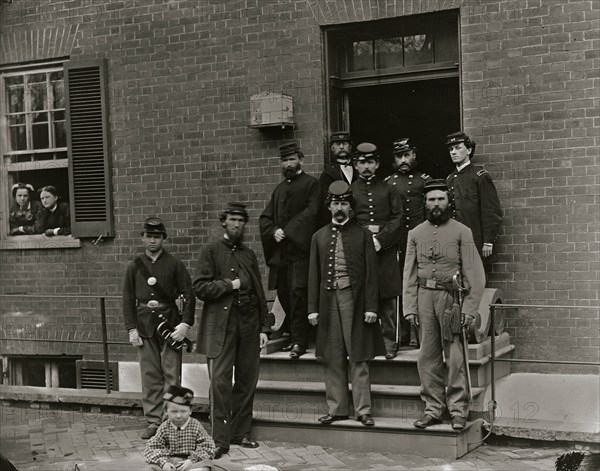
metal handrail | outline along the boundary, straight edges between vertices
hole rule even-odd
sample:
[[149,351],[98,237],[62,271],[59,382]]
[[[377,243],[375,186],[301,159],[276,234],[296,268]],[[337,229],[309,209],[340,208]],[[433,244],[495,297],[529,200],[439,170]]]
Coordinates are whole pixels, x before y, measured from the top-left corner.
[[[490,359],[491,371],[491,404],[488,404],[488,410],[490,413],[490,429],[487,434],[481,441],[470,443],[468,445],[484,442],[492,433],[495,415],[497,408],[495,385],[495,362],[500,361],[522,363],[554,364],[577,365],[600,367],[600,363],[596,362],[582,362],[570,361],[548,360],[510,359],[496,359],[496,355],[495,340],[496,336],[495,329],[495,313],[496,309],[530,308],[539,309],[579,309],[588,310],[593,309],[600,310],[599,306],[571,306],[549,305],[506,304],[490,304],[490,322],[492,331],[491,338],[491,355]],[[489,405],[493,407],[489,411]]]

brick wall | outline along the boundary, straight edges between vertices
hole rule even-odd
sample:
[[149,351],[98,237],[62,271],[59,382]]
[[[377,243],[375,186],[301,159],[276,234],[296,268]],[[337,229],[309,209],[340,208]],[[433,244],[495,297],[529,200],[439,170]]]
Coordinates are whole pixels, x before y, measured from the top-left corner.
[[[598,307],[598,109],[598,2],[517,0],[490,2],[475,0],[370,1],[280,0],[215,1],[155,0],[43,2],[39,0],[0,6],[2,15],[1,50],[4,63],[69,56],[73,59],[107,57],[109,68],[110,120],[116,237],[95,246],[85,239],[81,249],[3,251],[0,255],[2,292],[34,292],[46,294],[119,294],[124,269],[140,246],[139,228],[146,215],[160,214],[169,230],[168,249],[185,261],[193,276],[198,248],[221,233],[217,218],[225,201],[238,200],[248,203],[251,217],[247,238],[260,257],[265,274],[256,221],[279,177],[277,146],[292,137],[301,141],[308,173],[318,174],[323,162],[325,118],[322,26],[461,8],[462,83],[464,128],[478,141],[476,162],[484,164],[497,183],[505,216],[498,247],[500,252],[489,285],[503,289],[505,302]],[[522,310],[508,313],[507,326],[515,341],[518,357],[598,361],[598,311]],[[33,300],[24,311],[2,301],[2,326],[28,323],[14,313],[65,319],[57,335],[74,335],[78,325],[93,330],[94,305],[78,311],[75,301],[63,308],[65,301]],[[249,130],[249,96],[262,91],[282,92],[294,96],[297,130]],[[124,341],[117,301],[108,306],[111,334]],[[115,347],[110,359],[133,358],[127,347]],[[101,351],[91,346],[88,357]],[[3,343],[2,352],[16,347]],[[36,343],[41,352],[50,347]]]

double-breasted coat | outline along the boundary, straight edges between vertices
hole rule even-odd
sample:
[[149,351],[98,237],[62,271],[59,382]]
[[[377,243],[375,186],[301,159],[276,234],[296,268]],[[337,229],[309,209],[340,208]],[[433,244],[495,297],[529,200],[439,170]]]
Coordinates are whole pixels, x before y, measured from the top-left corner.
[[[386,352],[379,323],[366,324],[364,320],[364,312],[378,312],[378,290],[377,261],[371,233],[351,219],[340,229],[354,303],[349,357],[351,362],[366,361]],[[334,289],[333,278],[330,274],[335,248],[332,243],[334,233],[331,223],[322,228],[312,237],[309,268],[308,313],[319,312],[319,319],[316,342],[316,356],[321,359],[327,355],[327,347],[340,348],[336,345],[330,345],[327,340],[329,336],[328,328],[329,322],[329,301]]]
[[356,222],[363,226],[379,226],[379,231],[375,236],[382,248],[377,253],[379,289],[381,299],[391,298],[401,295],[401,273],[397,259],[397,251],[401,228],[403,208],[398,193],[383,180],[373,176],[369,181],[359,177],[351,186],[356,203],[354,210]]

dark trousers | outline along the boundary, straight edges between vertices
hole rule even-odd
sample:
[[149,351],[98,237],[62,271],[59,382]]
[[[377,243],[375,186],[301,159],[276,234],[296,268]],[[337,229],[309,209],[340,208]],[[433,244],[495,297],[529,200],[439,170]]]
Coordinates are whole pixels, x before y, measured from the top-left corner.
[[307,348],[310,338],[310,325],[308,321],[308,316],[307,297],[308,291],[307,287],[308,281],[308,259],[302,259],[300,260],[291,262],[286,266],[278,269],[277,280],[277,295],[286,314],[286,318],[283,328],[289,331],[292,344],[297,344],[303,348]]
[[[250,437],[253,403],[255,390],[258,379],[260,354],[259,333],[259,315],[257,309],[242,308],[232,305],[230,313],[222,353],[214,359],[208,359],[208,366],[211,383],[211,397],[212,409],[211,413],[212,435],[216,446],[228,449],[231,441],[238,441],[245,437]],[[232,387],[232,378],[235,366],[234,383]]]
[[169,386],[180,383],[182,352],[176,351],[168,346],[162,337],[155,333],[152,338],[142,338],[143,345],[137,348],[141,373],[143,396],[142,402],[145,417],[148,423],[159,425],[163,419],[163,396]]

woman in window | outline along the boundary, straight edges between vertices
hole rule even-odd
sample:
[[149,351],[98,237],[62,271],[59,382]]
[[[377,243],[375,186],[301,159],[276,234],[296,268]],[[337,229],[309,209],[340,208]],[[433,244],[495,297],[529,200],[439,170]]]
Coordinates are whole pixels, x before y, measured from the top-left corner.
[[31,234],[36,234],[35,223],[35,217],[42,208],[40,201],[32,201],[32,197],[34,193],[34,188],[31,184],[17,183],[12,187],[12,194],[14,201],[10,209],[9,216],[10,234],[11,236]]
[[54,186],[45,186],[39,190],[40,194],[40,198],[43,208],[37,215],[35,223],[37,233],[44,234],[49,237],[57,235],[68,235],[71,233],[70,224],[70,211],[68,203],[64,202],[59,202],[59,196]]

